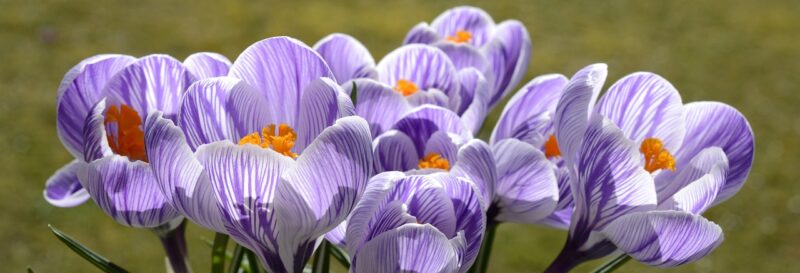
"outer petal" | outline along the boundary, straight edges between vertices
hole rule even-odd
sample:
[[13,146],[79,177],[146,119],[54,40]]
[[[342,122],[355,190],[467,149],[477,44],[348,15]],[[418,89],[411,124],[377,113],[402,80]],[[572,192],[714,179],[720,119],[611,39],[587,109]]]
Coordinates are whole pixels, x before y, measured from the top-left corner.
[[478,254],[483,237],[487,220],[485,212],[486,210],[486,204],[481,200],[482,196],[480,190],[473,184],[469,181],[444,173],[438,173],[430,175],[430,177],[439,181],[443,186],[452,199],[455,213],[456,223],[456,229],[465,241],[465,249],[457,248],[460,257],[459,268],[459,272],[465,272],[470,268]]
[[393,87],[400,80],[405,80],[413,82],[419,88],[423,90],[434,89],[438,89],[448,95],[457,91],[456,75],[457,71],[447,55],[436,47],[417,44],[413,44],[400,47],[389,53],[378,63],[377,68],[379,75],[381,81]]
[[340,248],[346,248],[346,239],[345,241],[346,231],[347,221],[345,220],[340,224],[329,232],[325,234],[325,239],[336,246]]
[[198,52],[200,53],[195,53],[186,58],[183,63],[190,72],[198,79],[203,79],[215,77],[225,76],[228,74],[231,63],[229,59],[221,54],[210,52]]
[[658,191],[660,207],[667,209],[678,209],[687,211],[696,214],[700,214],[710,207],[724,185],[727,174],[729,170],[729,162],[724,152],[719,147],[712,147],[704,150],[692,159],[690,163],[685,166],[674,179],[662,189]]
[[366,78],[377,79],[377,72],[375,69],[375,61],[365,46],[360,42],[351,36],[339,33],[335,33],[327,36],[315,44],[313,47],[327,63],[339,82],[344,82],[359,78]]
[[458,271],[458,255],[448,239],[432,225],[409,224],[382,234],[363,246],[363,250],[354,259],[352,272],[386,273],[417,272],[437,272],[444,273]]
[[555,211],[559,196],[558,183],[553,165],[539,150],[531,145],[515,139],[506,139],[493,146],[494,157],[497,164],[498,179],[496,187],[496,201],[500,211],[495,219],[503,221],[534,224]]
[[635,142],[640,143],[645,139],[653,137],[661,140],[668,151],[677,151],[683,140],[685,133],[684,112],[681,98],[677,90],[666,80],[658,75],[647,72],[637,72],[629,75],[621,79],[611,86],[607,92],[601,99],[597,106],[597,112],[608,118],[613,122],[624,132],[627,137]]
[[416,92],[412,95],[407,97],[406,98],[410,105],[414,106],[431,105],[446,107],[450,104],[448,95],[439,90],[435,89],[428,89],[430,90]]
[[220,232],[227,233],[222,218],[222,213],[217,205],[214,190],[200,162],[196,159],[181,130],[170,121],[162,117],[161,113],[156,112],[150,115],[145,124],[145,146],[150,164],[164,198],[171,206],[191,220],[207,228]]
[[220,77],[197,81],[190,86],[182,100],[177,123],[187,137],[189,145],[194,150],[201,145],[219,141],[228,140],[236,142],[247,134],[260,131],[269,121],[267,110],[267,103],[257,91],[239,79],[227,77]]
[[[357,89],[356,114],[368,120],[373,137],[375,137],[388,130],[401,117],[411,110],[411,106],[401,93],[395,91],[390,87],[379,82],[367,79],[359,79],[354,81]],[[345,90],[351,90],[353,81],[344,84]]]
[[514,20],[508,20],[503,22],[494,30],[492,40],[485,49],[488,58],[491,65],[494,76],[493,92],[490,97],[490,109],[500,101],[509,91],[517,86],[526,72],[529,64],[532,50],[532,46],[529,34],[524,26],[521,22]]
[[575,74],[570,80],[563,92],[556,108],[553,121],[555,130],[555,134],[561,153],[568,165],[571,164],[576,152],[580,146],[584,135],[589,118],[589,114],[592,112],[595,101],[598,96],[607,75],[607,64],[593,64],[582,69]]
[[434,45],[446,53],[453,63],[457,70],[461,70],[467,68],[474,68],[483,73],[486,77],[491,79],[493,75],[490,63],[486,56],[478,49],[468,44],[459,44],[447,42],[441,42]]
[[181,62],[167,55],[160,55],[156,54],[144,57],[126,67],[109,80],[103,91],[109,96],[109,105],[125,104],[136,110],[143,121],[151,111],[162,111],[167,117],[172,118],[177,114],[181,99],[185,91],[196,79]]
[[80,160],[73,160],[73,161],[62,167],[58,170],[47,180],[43,194],[46,201],[52,205],[60,207],[73,207],[84,203],[90,196],[81,185],[78,178],[77,173],[80,166]]
[[395,171],[405,171],[415,169],[420,158],[419,153],[412,140],[405,134],[396,130],[391,130],[384,133],[375,139],[373,143],[374,155],[374,163],[376,172]]
[[84,60],[69,70],[62,80],[58,89],[57,106],[57,127],[58,137],[70,153],[77,158],[83,158],[83,128],[85,119],[90,110],[98,101],[104,97],[103,88],[110,78],[127,65],[136,59],[125,55],[97,55]]
[[[419,153],[423,153],[425,145],[432,134],[438,131],[443,131],[457,135],[465,140],[472,139],[471,131],[465,128],[459,117],[453,112],[447,109],[441,107],[429,105],[425,105],[416,108],[396,122],[393,128],[404,133],[410,137]],[[425,155],[418,154],[418,158]]]
[[624,216],[611,223],[603,230],[603,234],[621,250],[635,259],[647,265],[658,267],[672,267],[695,261],[707,255],[723,241],[723,234],[720,227],[700,216],[682,212],[653,211],[644,213],[636,213]]
[[409,32],[404,39],[403,44],[417,44],[415,43],[424,44],[431,44],[436,42],[440,40],[441,38],[435,29],[431,28],[428,23],[422,22],[413,27]]
[[435,29],[443,37],[455,35],[456,31],[468,31],[472,36],[469,42],[473,45],[480,46],[488,42],[494,28],[494,21],[486,12],[479,8],[467,6],[462,6],[448,9],[440,15],[432,22],[431,27]]
[[[467,107],[462,113],[462,121],[470,130],[473,134],[477,134],[482,126],[485,119],[489,111],[488,106],[489,92],[490,92],[488,83],[481,73],[476,70],[471,68],[459,71],[459,80],[461,83],[461,94],[473,94],[472,98],[470,98],[469,104],[463,105]],[[462,102],[467,102],[465,97],[461,96]],[[464,92],[464,90],[472,90],[470,91]]]
[[466,143],[459,149],[457,162],[451,171],[454,175],[468,179],[471,182],[480,190],[483,200],[487,205],[493,201],[495,195],[496,183],[498,176],[496,168],[496,163],[490,147],[484,141],[477,139],[473,139]]
[[113,154],[109,146],[104,123],[104,114],[106,107],[106,100],[104,99],[95,104],[85,118],[85,122],[83,135],[84,143],[83,155],[84,155],[83,161],[90,162]]
[[140,161],[132,162],[125,157],[114,155],[88,163],[81,162],[78,172],[78,176],[81,184],[87,191],[98,206],[107,214],[123,225],[144,228],[153,228],[166,223],[180,216],[180,214],[168,204],[161,194],[158,184],[148,164]]
[[557,74],[549,74],[534,78],[518,91],[511,99],[505,107],[492,134],[491,143],[496,143],[505,138],[511,137],[515,131],[533,117],[541,115],[542,113],[555,111],[556,107],[561,96],[562,92],[568,81],[563,75]]
[[300,110],[301,110],[296,129],[298,134],[298,138],[295,145],[295,152],[300,153],[326,128],[334,124],[339,115],[340,109],[339,94],[344,92],[341,87],[332,80],[328,78],[321,78],[311,82],[306,88],[301,99]]
[[273,119],[272,123],[286,123],[294,127],[299,111],[299,105],[305,87],[315,80],[321,77],[334,78],[334,75],[321,56],[300,41],[289,37],[271,37],[255,43],[246,49],[237,59],[231,67],[229,75],[243,80],[257,89],[262,93],[270,105],[269,109],[270,115]]

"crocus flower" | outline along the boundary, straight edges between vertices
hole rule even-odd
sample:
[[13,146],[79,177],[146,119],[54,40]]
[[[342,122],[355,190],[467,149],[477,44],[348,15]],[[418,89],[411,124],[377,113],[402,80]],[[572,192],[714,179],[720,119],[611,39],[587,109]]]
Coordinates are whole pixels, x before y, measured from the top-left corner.
[[362,118],[352,116],[352,105],[336,83],[329,68],[319,55],[303,43],[289,37],[274,37],[257,42],[244,51],[231,67],[229,76],[198,81],[191,86],[184,97],[175,123],[159,114],[152,114],[146,123],[146,146],[154,171],[168,202],[191,220],[207,228],[229,234],[240,244],[254,251],[270,272],[301,272],[317,245],[321,236],[344,220],[362,193],[372,172],[372,142],[368,125]]
[[484,74],[488,80],[490,88],[487,106],[491,109],[513,88],[517,86],[527,70],[531,55],[532,47],[530,37],[523,24],[515,20],[507,20],[497,24],[484,10],[474,7],[462,6],[449,9],[434,19],[431,24],[424,22],[420,23],[411,29],[404,40],[404,44],[418,43],[435,45],[445,51],[460,70],[466,67],[474,67]]
[[[642,263],[658,267],[671,267],[694,261],[708,254],[722,242],[722,231],[718,226],[699,215],[710,206],[729,197],[740,188],[752,163],[753,135],[744,117],[732,108],[716,103],[689,104],[685,107],[693,110],[691,114],[684,114],[680,97],[671,85],[660,77],[649,73],[637,73],[624,78],[612,86],[596,109],[594,104],[607,74],[605,64],[596,64],[585,68],[576,74],[565,89],[556,110],[554,121],[557,143],[570,174],[570,181],[575,201],[575,209],[567,243],[561,253],[548,270],[552,272],[563,272],[583,261],[604,256],[618,249]],[[682,141],[686,130],[693,132],[692,140]],[[668,185],[658,187],[659,178]],[[683,156],[672,156],[674,151]]]
[[466,272],[475,260],[482,239],[486,221],[480,194],[471,182],[446,173],[418,174],[406,174],[399,172],[384,172],[371,179],[363,196],[348,219],[347,236],[347,250],[353,258],[351,272]]

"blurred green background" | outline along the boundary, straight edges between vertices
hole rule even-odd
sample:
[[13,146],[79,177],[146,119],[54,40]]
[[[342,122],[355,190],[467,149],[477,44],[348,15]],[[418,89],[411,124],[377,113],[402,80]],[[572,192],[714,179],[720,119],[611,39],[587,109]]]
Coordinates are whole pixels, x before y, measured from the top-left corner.
[[[100,53],[122,53],[140,56],[151,53],[167,53],[181,59],[196,51],[218,51],[233,60],[248,45],[263,38],[280,35],[294,36],[311,45],[330,32],[345,32],[363,41],[378,59],[400,44],[408,29],[420,21],[429,21],[450,6],[470,4],[485,8],[497,21],[514,18],[527,25],[534,45],[533,58],[526,78],[553,72],[571,75],[587,63],[608,62],[610,82],[637,70],[655,71],[671,81],[681,92],[685,101],[714,100],[732,104],[747,116],[756,134],[756,161],[747,183],[737,197],[711,210],[705,215],[723,227],[727,240],[710,257],[670,272],[785,272],[800,269],[800,156],[800,93],[800,1],[662,1],[491,1],[458,3],[446,1],[338,1],[334,3],[313,3],[300,0],[276,2],[196,0],[182,4],[157,1],[26,0],[22,1],[0,0],[0,186],[0,264],[5,272],[21,272],[29,265],[38,272],[98,272],[54,238],[47,228],[49,222],[133,272],[163,272],[164,262],[159,242],[150,232],[123,227],[104,215],[92,202],[70,209],[50,207],[42,198],[42,186],[52,172],[72,159],[56,137],[55,116],[56,89],[64,73],[83,58]],[[492,272],[539,272],[554,258],[565,238],[565,232],[540,227],[506,224],[500,227],[490,268]],[[213,235],[192,225],[188,239],[196,272],[208,272],[210,251],[201,238]],[[632,262],[618,272],[661,272]],[[575,272],[588,272],[597,262],[578,267]],[[501,109],[497,109],[490,120],[496,119]]]

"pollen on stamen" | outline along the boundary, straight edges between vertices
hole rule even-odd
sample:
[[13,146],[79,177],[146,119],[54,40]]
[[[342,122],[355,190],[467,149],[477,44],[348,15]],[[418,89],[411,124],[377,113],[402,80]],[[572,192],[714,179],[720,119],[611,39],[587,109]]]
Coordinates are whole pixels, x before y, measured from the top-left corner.
[[238,143],[239,145],[252,144],[264,148],[270,148],[279,153],[293,158],[297,158],[297,154],[291,151],[294,146],[297,136],[293,129],[286,124],[281,123],[278,127],[278,132],[275,131],[277,125],[273,124],[269,124],[261,130],[261,135],[257,132],[249,134],[240,139]]
[[548,158],[560,157],[561,155],[556,138],[552,133],[549,138],[544,145],[545,155]]
[[418,91],[420,91],[419,90],[418,86],[413,82],[408,80],[399,79],[401,80],[398,80],[394,89],[396,91],[400,93],[404,96],[408,96],[412,95]]
[[464,30],[458,30],[451,36],[447,36],[446,40],[456,43],[465,43],[471,41],[473,35],[469,32]]
[[656,138],[647,138],[642,143],[640,147],[640,152],[644,155],[645,163],[644,169],[651,173],[652,173],[658,170],[666,170],[675,171],[675,162],[674,158],[669,151],[665,149],[660,139]]
[[123,104],[119,106],[109,106],[104,118],[104,124],[106,128],[106,135],[109,146],[114,153],[121,155],[126,156],[131,160],[137,160],[147,162],[147,157],[144,145],[144,133],[141,126],[142,120],[137,111],[127,105]]
[[426,156],[419,160],[418,167],[420,169],[429,169],[433,168],[445,170],[450,170],[450,164],[448,160],[437,153],[432,153],[427,154]]

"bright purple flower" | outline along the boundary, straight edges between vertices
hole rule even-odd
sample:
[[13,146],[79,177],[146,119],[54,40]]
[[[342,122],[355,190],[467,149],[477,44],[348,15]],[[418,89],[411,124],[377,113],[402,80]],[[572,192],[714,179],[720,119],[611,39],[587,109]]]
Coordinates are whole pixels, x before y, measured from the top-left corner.
[[483,74],[489,82],[490,88],[487,107],[491,109],[513,88],[519,84],[527,69],[530,59],[532,47],[529,35],[523,24],[515,20],[508,20],[496,25],[493,19],[484,10],[474,7],[462,6],[450,9],[436,17],[430,25],[424,22],[420,23],[410,30],[405,39],[403,44],[410,44],[417,43],[434,45],[442,49],[453,61],[457,69],[463,69],[467,67],[474,67]]
[[446,173],[441,173],[406,175],[400,172],[386,172],[375,176],[370,181],[366,191],[349,218],[346,233],[347,242],[346,249],[353,258],[351,272],[466,272],[475,260],[480,246],[486,221],[483,204],[479,192],[471,182]]
[[372,172],[372,141],[367,123],[359,117],[347,117],[353,114],[352,104],[332,77],[331,71],[319,55],[301,42],[287,37],[274,37],[257,42],[242,53],[231,67],[229,76],[202,80],[190,86],[182,101],[175,123],[157,114],[150,115],[146,123],[146,146],[154,171],[168,202],[189,219],[207,228],[229,234],[240,244],[254,251],[270,272],[301,272],[323,235],[343,221],[361,195]]

